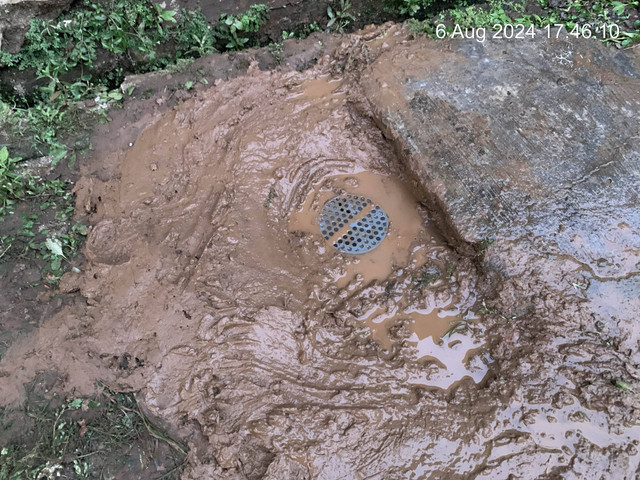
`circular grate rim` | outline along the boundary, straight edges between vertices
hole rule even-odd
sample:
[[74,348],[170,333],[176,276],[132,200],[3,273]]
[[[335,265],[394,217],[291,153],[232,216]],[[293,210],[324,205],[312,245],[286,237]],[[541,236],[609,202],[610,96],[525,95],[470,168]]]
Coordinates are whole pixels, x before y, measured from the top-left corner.
[[[389,220],[384,210],[369,199],[361,196],[347,194],[335,197],[326,202],[318,218],[318,224],[325,240],[333,240],[333,246],[341,252],[353,254],[361,254],[366,253],[374,249],[383,241],[387,234],[389,226]],[[371,209],[364,217],[351,223],[348,222],[365,209]],[[347,225],[349,229],[338,238],[332,238]]]

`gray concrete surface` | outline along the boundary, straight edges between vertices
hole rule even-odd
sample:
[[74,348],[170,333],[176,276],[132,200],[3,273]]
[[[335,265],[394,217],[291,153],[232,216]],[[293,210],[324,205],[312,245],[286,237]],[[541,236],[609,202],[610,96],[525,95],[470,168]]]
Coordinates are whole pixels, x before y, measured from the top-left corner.
[[616,50],[594,40],[567,41],[546,39],[546,30],[539,30],[536,39],[472,41],[426,42],[420,52],[407,46],[382,56],[371,68],[364,87],[385,130],[402,145],[409,168],[436,194],[459,234],[467,241],[480,242],[486,238],[528,242],[542,253],[571,255],[600,279],[622,279],[640,270],[640,49]]

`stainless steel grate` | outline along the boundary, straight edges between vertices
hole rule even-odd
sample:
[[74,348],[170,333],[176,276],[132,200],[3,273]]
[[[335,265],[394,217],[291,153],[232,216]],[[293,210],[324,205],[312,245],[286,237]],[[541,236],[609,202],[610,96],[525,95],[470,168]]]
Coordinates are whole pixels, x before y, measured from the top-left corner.
[[[318,223],[322,234],[326,240],[333,240],[333,246],[344,253],[361,254],[371,251],[379,245],[388,233],[389,221],[388,217],[381,207],[373,204],[371,200],[361,196],[351,195],[343,195],[331,199],[325,203],[319,216]],[[361,213],[365,215],[357,219]],[[355,218],[357,220],[348,223]]]

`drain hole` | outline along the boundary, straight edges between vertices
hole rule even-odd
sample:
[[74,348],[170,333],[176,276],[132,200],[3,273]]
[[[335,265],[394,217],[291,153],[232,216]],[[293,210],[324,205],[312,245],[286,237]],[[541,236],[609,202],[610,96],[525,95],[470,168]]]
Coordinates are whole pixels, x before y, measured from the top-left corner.
[[[377,247],[387,234],[389,223],[387,215],[379,205],[373,205],[371,211],[364,217],[349,225],[350,229],[339,239],[333,243],[334,247],[343,252],[358,254],[365,253]],[[335,197],[326,202],[318,218],[320,230],[327,241],[366,207],[372,204],[371,200],[361,196],[345,195],[339,197]]]

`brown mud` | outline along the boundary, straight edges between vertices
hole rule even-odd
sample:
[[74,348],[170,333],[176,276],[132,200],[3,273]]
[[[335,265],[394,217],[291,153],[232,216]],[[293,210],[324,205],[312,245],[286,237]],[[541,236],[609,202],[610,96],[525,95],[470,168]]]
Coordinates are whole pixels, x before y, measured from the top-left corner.
[[[83,297],[46,321],[33,335],[15,342],[0,363],[0,404],[20,402],[24,386],[41,370],[55,367],[63,377],[66,391],[90,394],[99,379],[123,391],[140,391],[147,408],[190,446],[184,478],[256,479],[555,478],[634,478],[640,465],[637,395],[625,395],[610,383],[628,373],[631,363],[601,338],[610,332],[587,334],[593,321],[584,302],[615,318],[629,343],[627,314],[638,306],[634,299],[620,311],[608,296],[606,283],[588,300],[568,281],[581,282],[581,265],[571,259],[556,260],[552,272],[543,257],[523,256],[507,242],[494,244],[486,253],[486,262],[512,260],[510,277],[501,278],[443,221],[446,215],[414,178],[375,122],[358,78],[381,53],[409,41],[403,29],[385,26],[348,37],[335,51],[306,72],[261,72],[254,63],[245,77],[219,83],[164,113],[157,113],[122,155],[102,150],[108,165],[99,178],[88,173],[77,183],[77,210],[91,213],[92,228],[84,252],[88,260],[81,274],[66,274],[60,289]],[[321,236],[315,220],[326,199],[345,192],[369,197],[386,210],[391,222],[388,236],[376,250],[359,257],[340,254]],[[125,124],[111,132],[114,141],[130,132]],[[135,359],[127,370],[117,367],[124,356]],[[629,277],[629,289],[634,292],[638,282]]]

